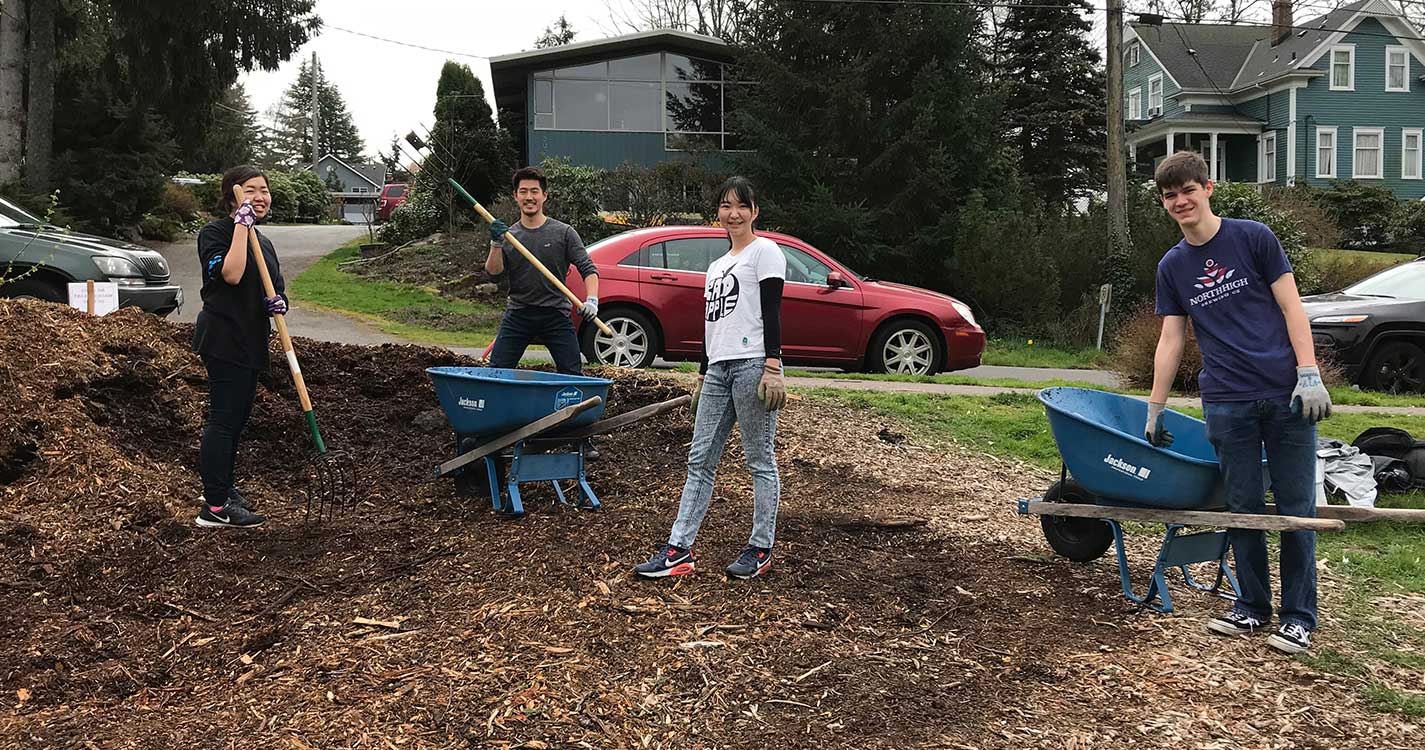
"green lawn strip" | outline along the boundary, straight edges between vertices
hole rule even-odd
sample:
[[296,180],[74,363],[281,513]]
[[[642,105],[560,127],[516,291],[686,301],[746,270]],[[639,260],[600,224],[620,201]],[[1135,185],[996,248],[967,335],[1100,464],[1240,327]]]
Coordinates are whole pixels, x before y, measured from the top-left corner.
[[1378,252],[1366,250],[1354,250],[1331,248],[1312,248],[1311,252],[1318,255],[1327,260],[1354,259],[1363,259],[1371,261],[1378,261],[1382,268],[1401,262],[1411,260],[1417,257],[1414,253],[1400,253]]
[[419,342],[443,346],[484,347],[492,340],[498,328],[498,323],[484,322],[463,330],[446,330],[403,322],[396,318],[403,315],[419,318],[433,313],[467,317],[489,321],[497,311],[489,306],[444,298],[430,290],[410,285],[367,279],[342,272],[338,264],[357,257],[359,241],[353,241],[326,255],[289,283],[288,290],[293,299],[320,308],[359,316],[386,333]]
[[1092,348],[1064,349],[1037,343],[1031,344],[1032,339],[1018,339],[992,338],[987,341],[985,350],[982,355],[982,363],[986,365],[1068,369],[1101,369],[1107,365],[1107,353]]

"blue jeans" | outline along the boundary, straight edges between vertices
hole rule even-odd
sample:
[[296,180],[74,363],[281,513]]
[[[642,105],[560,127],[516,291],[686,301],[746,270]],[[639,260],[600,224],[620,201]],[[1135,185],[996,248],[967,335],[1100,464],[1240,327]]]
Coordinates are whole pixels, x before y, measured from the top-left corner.
[[748,544],[756,547],[773,548],[781,482],[773,453],[777,413],[768,411],[757,397],[757,388],[763,374],[765,357],[721,362],[709,365],[701,390],[689,455],[688,476],[682,493],[678,515],[667,543],[684,548],[691,548],[707,511],[713,492],[717,466],[734,424],[739,426],[748,468],[752,476],[754,491],[753,525]]
[[560,308],[546,307],[506,308],[490,358],[490,366],[498,368],[516,368],[530,343],[540,343],[548,348],[559,373],[582,375],[582,356],[568,311]]
[[[1314,492],[1316,456],[1316,427],[1291,411],[1289,398],[1256,401],[1203,403],[1208,436],[1217,453],[1224,479],[1229,511],[1241,513],[1263,513],[1265,509],[1261,455],[1265,445],[1272,490],[1279,514],[1310,518],[1316,515]],[[1285,531],[1280,533],[1281,599],[1279,618],[1282,624],[1294,622],[1314,631],[1317,621],[1317,588],[1314,531]],[[1228,531],[1242,593],[1236,607],[1239,611],[1267,622],[1272,614],[1272,594],[1265,531],[1234,529]]]

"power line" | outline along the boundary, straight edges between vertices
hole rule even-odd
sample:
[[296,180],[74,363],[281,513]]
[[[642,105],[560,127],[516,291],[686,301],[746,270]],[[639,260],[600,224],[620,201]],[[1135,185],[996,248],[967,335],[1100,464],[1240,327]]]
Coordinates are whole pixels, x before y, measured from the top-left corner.
[[481,60],[489,60],[489,57],[470,53],[441,49],[402,41],[379,36],[328,24],[324,24],[324,28],[330,29],[391,44],[438,53]]

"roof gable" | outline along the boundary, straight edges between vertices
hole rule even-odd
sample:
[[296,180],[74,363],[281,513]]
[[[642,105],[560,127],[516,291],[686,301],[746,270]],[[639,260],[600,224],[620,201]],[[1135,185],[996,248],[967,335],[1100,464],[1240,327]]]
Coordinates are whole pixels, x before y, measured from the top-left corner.
[[1212,24],[1165,23],[1160,25],[1132,24],[1133,31],[1164,69],[1182,89],[1227,89],[1258,40],[1264,38],[1270,30],[1255,26],[1239,26]]

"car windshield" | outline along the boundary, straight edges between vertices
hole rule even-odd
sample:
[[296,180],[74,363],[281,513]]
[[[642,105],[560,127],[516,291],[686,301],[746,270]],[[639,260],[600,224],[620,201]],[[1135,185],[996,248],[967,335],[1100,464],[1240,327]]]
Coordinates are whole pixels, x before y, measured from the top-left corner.
[[24,224],[44,224],[43,220],[28,213],[6,200],[0,198],[0,227],[12,227]]
[[1425,298],[1425,262],[1407,262],[1387,269],[1365,279],[1343,290],[1347,294],[1355,295],[1419,300]]

